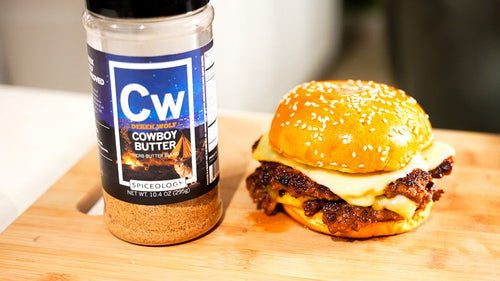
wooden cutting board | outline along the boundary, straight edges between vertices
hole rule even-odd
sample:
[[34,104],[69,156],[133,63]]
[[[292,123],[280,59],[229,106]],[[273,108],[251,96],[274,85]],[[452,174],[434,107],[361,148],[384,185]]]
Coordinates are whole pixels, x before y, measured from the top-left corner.
[[85,214],[100,196],[100,183],[97,150],[92,150],[9,227],[0,236],[0,280],[230,280],[480,280],[500,280],[500,135],[436,130],[435,138],[452,144],[457,149],[456,162],[453,174],[438,182],[438,186],[445,189],[445,194],[435,205],[429,219],[418,228],[406,234],[365,240],[350,240],[335,238],[308,230],[282,214],[269,217],[256,209],[245,188],[244,178],[258,165],[250,156],[250,148],[254,140],[268,128],[269,116],[227,114],[220,118],[220,134],[221,194],[224,206],[224,215],[219,225],[206,235],[190,242],[172,246],[152,247],[134,245],[117,239],[108,232],[101,216],[92,216]]

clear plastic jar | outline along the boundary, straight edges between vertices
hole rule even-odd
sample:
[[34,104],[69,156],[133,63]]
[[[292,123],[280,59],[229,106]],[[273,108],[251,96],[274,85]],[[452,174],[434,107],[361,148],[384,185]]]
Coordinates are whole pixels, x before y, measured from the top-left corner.
[[198,9],[183,14],[164,17],[124,18],[115,18],[106,16],[87,10],[83,13],[83,22],[87,32],[87,44],[93,48],[105,52],[119,55],[134,56],[153,56],[180,53],[198,48],[206,44],[212,40],[212,24],[214,16],[214,11],[212,5],[208,4]]
[[214,227],[221,217],[222,205],[219,194],[216,99],[215,94],[215,75],[212,33],[213,9],[208,0],[164,1],[137,0],[133,1],[95,1],[87,0],[87,9],[83,15],[83,23],[86,29],[89,58],[89,65],[94,103],[105,208],[104,217],[110,232],[119,238],[129,242],[146,245],[163,245],[179,243],[198,237]]

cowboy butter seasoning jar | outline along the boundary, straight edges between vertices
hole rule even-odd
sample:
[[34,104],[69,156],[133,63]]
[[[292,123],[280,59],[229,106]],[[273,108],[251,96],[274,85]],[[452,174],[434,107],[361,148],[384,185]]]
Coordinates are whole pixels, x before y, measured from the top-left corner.
[[222,207],[219,191],[218,147],[214,56],[212,34],[213,9],[208,0],[162,1],[146,0],[87,0],[83,20],[87,32],[88,60],[94,103],[104,202],[104,219],[111,233],[128,242],[146,245],[165,245],[183,242],[202,235],[215,226],[221,217]]

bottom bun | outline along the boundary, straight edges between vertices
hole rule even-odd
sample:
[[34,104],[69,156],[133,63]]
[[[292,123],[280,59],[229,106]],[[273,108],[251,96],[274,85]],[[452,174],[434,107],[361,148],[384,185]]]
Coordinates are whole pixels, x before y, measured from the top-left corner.
[[300,223],[313,230],[327,234],[347,238],[368,238],[378,236],[384,236],[402,233],[412,230],[423,222],[428,217],[433,204],[432,200],[427,205],[425,209],[416,211],[412,218],[404,220],[378,222],[367,225],[357,231],[339,232],[331,232],[326,224],[322,221],[323,212],[320,211],[311,217],[305,216],[303,208],[290,205],[283,204],[283,207],[287,214]]

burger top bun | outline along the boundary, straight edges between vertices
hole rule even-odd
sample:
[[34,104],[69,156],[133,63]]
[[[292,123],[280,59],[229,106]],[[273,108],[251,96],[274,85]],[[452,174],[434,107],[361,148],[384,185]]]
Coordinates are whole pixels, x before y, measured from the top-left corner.
[[412,97],[406,95],[403,91],[390,86],[370,81],[314,81],[300,85],[287,94],[280,102],[271,124],[269,139],[271,147],[287,157],[308,165],[351,173],[363,173],[398,170],[405,166],[414,156],[432,143],[432,128],[427,115]]

